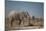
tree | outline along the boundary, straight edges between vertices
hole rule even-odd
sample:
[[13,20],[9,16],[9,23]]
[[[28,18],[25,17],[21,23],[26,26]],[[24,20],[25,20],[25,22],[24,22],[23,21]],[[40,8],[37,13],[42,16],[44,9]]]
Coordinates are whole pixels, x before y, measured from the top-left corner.
[[35,16],[32,16],[33,21],[35,18]]

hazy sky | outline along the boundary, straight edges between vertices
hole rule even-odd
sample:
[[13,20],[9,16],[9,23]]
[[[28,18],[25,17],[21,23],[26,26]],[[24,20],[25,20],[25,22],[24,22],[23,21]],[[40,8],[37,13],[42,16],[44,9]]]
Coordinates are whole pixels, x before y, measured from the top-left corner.
[[7,16],[9,12],[13,10],[19,11],[23,11],[27,10],[28,11],[30,15],[37,17],[43,17],[43,3],[33,2],[29,2],[17,1],[10,1],[6,2],[6,6],[5,4],[6,8],[6,14]]

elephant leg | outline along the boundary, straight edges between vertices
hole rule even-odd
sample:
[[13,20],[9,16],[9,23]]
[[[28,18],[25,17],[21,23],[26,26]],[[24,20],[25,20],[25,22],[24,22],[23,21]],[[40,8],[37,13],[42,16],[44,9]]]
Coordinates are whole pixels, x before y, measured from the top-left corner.
[[21,19],[19,19],[20,23],[19,21],[19,25],[21,25]]

